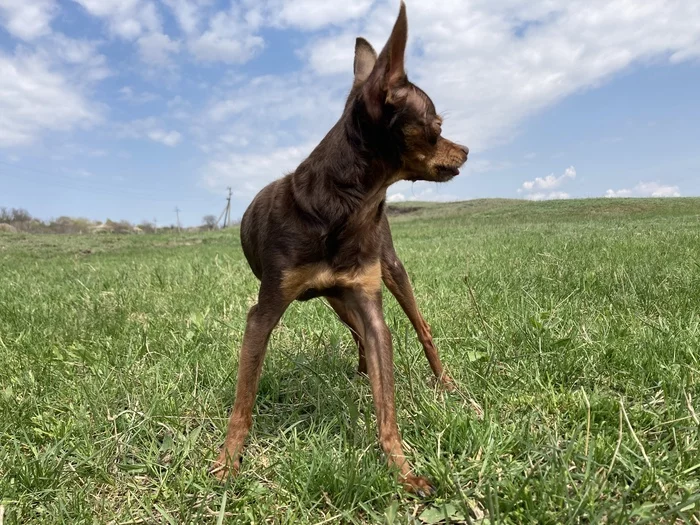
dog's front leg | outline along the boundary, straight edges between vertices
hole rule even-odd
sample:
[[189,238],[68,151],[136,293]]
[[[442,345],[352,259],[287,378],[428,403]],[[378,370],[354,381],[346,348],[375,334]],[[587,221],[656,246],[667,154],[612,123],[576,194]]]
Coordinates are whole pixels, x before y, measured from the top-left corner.
[[430,327],[423,317],[419,310],[407,272],[391,246],[385,252],[382,258],[382,275],[384,283],[397,300],[413,326],[423,347],[424,353],[437,380],[448,390],[454,390],[455,386],[453,381],[445,371],[434,343]]
[[236,475],[240,467],[240,458],[246,438],[252,425],[252,414],[268,340],[272,331],[288,306],[289,302],[283,300],[280,292],[263,283],[260,290],[258,303],[249,310],[239,361],[235,403],[229,419],[226,439],[212,470],[216,477],[223,480],[230,474]]
[[422,497],[432,494],[435,489],[427,479],[413,474],[410,464],[404,454],[396,418],[394,391],[393,351],[391,335],[383,317],[381,291],[374,291],[368,294],[366,290],[353,290],[349,295],[346,305],[361,322],[362,338],[364,342],[368,375],[370,381],[378,424],[379,442],[388,459],[389,465],[398,468],[400,480],[405,489]]

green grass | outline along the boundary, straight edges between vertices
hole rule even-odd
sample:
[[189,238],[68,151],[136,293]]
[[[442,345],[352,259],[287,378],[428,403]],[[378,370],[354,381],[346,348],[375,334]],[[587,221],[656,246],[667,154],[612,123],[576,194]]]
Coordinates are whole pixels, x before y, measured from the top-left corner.
[[396,246],[413,282],[420,307],[432,327],[441,356],[461,390],[448,395],[435,388],[417,339],[396,302],[386,293],[385,310],[395,343],[398,421],[417,471],[434,479],[439,495],[426,503],[407,496],[388,473],[378,445],[368,383],[354,375],[357,355],[349,334],[320,300],[292,306],[271,339],[241,476],[224,487],[206,473],[224,436],[227,413],[233,401],[237,356],[246,314],[258,287],[241,253],[237,231],[179,236],[129,237],[0,235],[0,500],[6,523],[380,523],[437,522],[442,517],[496,523],[700,523],[700,199],[601,200],[542,203],[479,201],[438,206],[419,204],[392,220]]

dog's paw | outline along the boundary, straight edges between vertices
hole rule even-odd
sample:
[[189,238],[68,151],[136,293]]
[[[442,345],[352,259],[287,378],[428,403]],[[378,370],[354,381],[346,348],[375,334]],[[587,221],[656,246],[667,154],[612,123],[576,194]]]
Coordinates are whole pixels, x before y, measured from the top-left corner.
[[402,478],[401,482],[405,490],[421,498],[426,498],[432,496],[436,493],[436,489],[428,479],[420,476],[409,475]]
[[448,375],[445,372],[442,376],[438,377],[433,376],[428,380],[431,387],[436,388],[441,391],[450,393],[458,391],[457,383]]
[[448,392],[454,392],[457,390],[457,386],[453,379],[449,376],[447,374],[443,374],[441,378],[438,381],[439,386],[444,390]]
[[236,458],[235,460],[228,454],[226,450],[222,450],[210,470],[210,473],[220,481],[224,482],[227,478],[236,476],[240,470],[241,458]]

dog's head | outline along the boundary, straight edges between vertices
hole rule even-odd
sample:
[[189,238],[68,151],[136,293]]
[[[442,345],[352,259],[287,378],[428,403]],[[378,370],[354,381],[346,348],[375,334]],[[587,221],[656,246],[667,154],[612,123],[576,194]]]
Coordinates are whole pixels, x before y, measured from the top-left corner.
[[402,0],[399,15],[388,41],[379,56],[365,38],[357,38],[356,42],[354,66],[354,83],[351,98],[362,110],[370,125],[380,129],[390,142],[388,146],[392,154],[398,152],[400,165],[393,180],[400,180],[445,182],[459,174],[459,169],[467,160],[469,149],[442,137],[442,119],[436,112],[435,106],[427,94],[408,80],[404,67],[404,61],[408,28],[405,4]]

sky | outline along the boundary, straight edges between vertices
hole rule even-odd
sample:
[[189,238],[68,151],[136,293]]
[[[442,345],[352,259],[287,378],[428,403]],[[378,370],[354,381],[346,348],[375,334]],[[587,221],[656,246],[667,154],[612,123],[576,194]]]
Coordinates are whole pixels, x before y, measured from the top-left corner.
[[[174,224],[178,207],[183,225],[200,225],[203,215],[222,213],[229,185],[233,190],[232,217],[240,217],[258,189],[296,168],[337,120],[352,82],[354,38],[366,37],[380,51],[399,12],[397,0],[0,0],[0,206],[23,207],[44,220],[66,215],[102,220],[157,221],[158,225]],[[461,175],[447,184],[399,182],[387,191],[391,202],[422,200],[443,201],[495,197],[541,200],[590,197],[700,196],[700,1],[684,0],[406,0],[410,33],[405,66],[410,80],[426,90],[445,119],[442,135],[470,147],[470,158]]]

